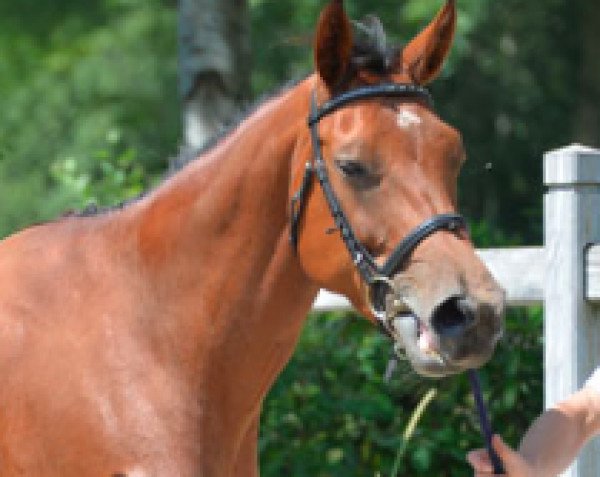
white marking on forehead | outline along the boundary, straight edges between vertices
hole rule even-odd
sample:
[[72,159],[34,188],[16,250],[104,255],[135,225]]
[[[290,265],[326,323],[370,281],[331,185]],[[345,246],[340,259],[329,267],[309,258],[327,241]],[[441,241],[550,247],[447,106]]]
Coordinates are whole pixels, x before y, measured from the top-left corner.
[[419,125],[422,123],[422,119],[415,113],[407,109],[402,108],[399,112],[397,116],[397,123],[400,128],[406,129],[414,125]]

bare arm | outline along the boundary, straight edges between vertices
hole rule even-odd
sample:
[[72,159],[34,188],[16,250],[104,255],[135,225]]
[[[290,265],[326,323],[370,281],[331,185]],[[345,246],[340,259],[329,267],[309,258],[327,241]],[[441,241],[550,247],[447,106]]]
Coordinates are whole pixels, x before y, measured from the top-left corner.
[[529,462],[536,471],[535,475],[546,476],[555,475],[565,470],[576,457],[579,451],[588,440],[600,432],[600,394],[594,389],[585,387],[558,405],[542,414],[532,425],[524,436],[518,452]]
[[[518,453],[512,450],[496,435],[493,444],[504,463],[508,477],[545,477],[554,476],[566,469],[575,458],[583,445],[591,438],[600,433],[600,394],[595,388],[585,387],[564,401],[540,415],[531,426],[523,438]],[[468,459],[475,470],[475,477],[493,476],[486,451],[481,449],[469,453]]]

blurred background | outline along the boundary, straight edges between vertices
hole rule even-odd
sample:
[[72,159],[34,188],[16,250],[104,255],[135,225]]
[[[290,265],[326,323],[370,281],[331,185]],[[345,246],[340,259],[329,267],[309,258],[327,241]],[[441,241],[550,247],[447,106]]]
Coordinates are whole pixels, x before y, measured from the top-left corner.
[[[251,102],[289,80],[302,77],[313,69],[311,44],[314,25],[325,0],[51,0],[0,1],[0,238],[21,228],[91,204],[110,205],[132,198],[162,179],[167,169],[178,167],[180,150],[200,147]],[[462,131],[469,157],[460,178],[460,201],[478,247],[542,244],[542,157],[544,152],[574,142],[600,147],[600,28],[600,3],[592,0],[503,0],[458,0],[459,30],[450,60],[432,89],[440,116]],[[310,316],[296,354],[265,402],[260,440],[262,476],[389,476],[397,459],[397,476],[469,476],[463,454],[481,443],[465,376],[433,381],[417,377],[404,364],[389,384],[382,379],[390,352],[388,343],[352,312]],[[514,444],[542,405],[542,310],[520,309],[509,312],[507,336],[482,374],[496,429]],[[345,0],[349,14],[356,20],[371,12],[381,17],[391,40],[403,44],[428,23],[442,4],[441,0]],[[411,436],[402,437],[414,409],[432,388],[436,393]]]

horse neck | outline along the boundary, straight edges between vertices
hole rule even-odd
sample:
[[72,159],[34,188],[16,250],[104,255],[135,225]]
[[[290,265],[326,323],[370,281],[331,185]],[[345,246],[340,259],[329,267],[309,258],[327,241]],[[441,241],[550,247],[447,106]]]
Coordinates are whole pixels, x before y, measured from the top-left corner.
[[171,325],[180,349],[192,349],[199,359],[187,360],[207,363],[218,354],[225,361],[252,354],[254,361],[273,361],[264,376],[257,379],[264,384],[249,393],[262,395],[291,354],[303,320],[318,289],[306,278],[289,244],[288,209],[293,154],[301,133],[306,137],[305,125],[311,88],[309,79],[275,99],[266,103],[230,136],[206,155],[200,157],[166,183],[140,205],[138,237],[142,266],[150,274],[153,285],[152,293],[161,307],[179,326]]

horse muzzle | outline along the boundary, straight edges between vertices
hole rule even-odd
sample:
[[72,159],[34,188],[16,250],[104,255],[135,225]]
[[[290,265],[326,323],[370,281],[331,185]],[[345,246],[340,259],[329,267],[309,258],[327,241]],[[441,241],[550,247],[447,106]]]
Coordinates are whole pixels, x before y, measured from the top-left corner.
[[386,279],[369,287],[368,299],[374,314],[394,341],[394,346],[397,354],[406,356],[417,373],[431,377],[441,377],[480,367],[490,359],[503,331],[504,295],[499,292],[483,301],[464,294],[453,294],[440,301],[425,317],[414,311],[420,307],[411,306],[411,300],[396,286],[394,281]]

